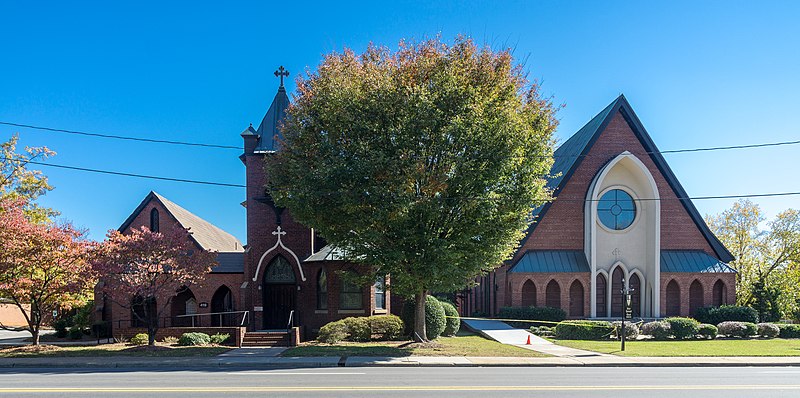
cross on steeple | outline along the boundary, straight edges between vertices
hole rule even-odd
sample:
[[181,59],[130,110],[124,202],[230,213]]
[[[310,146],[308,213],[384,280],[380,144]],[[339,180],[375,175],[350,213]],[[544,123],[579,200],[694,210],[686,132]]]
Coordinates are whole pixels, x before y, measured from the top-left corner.
[[271,234],[276,235],[279,237],[280,240],[280,237],[287,234],[286,232],[282,230],[280,226],[278,226],[276,231],[271,232],[273,233]]
[[288,77],[289,75],[289,71],[288,71],[281,65],[274,73],[275,76],[280,78],[280,87],[284,87],[284,77]]

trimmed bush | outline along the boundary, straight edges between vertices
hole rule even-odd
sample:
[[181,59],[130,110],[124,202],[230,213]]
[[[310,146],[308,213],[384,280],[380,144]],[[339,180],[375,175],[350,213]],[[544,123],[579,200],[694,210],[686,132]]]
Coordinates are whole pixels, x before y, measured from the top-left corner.
[[535,335],[542,337],[555,337],[555,332],[554,334],[555,328],[553,327],[544,326],[536,327],[534,326],[529,329],[529,332]]
[[226,333],[218,333],[210,336],[210,343],[212,344],[221,345],[225,343],[230,337],[230,334]]
[[779,332],[779,338],[800,338],[800,324],[778,324]]
[[670,324],[671,335],[677,339],[686,339],[695,337],[698,333],[700,322],[692,318],[674,317],[664,319],[664,321]]
[[398,338],[403,334],[404,324],[400,317],[393,315],[376,315],[368,318],[373,340],[376,338],[380,340],[394,340]]
[[[440,302],[434,296],[427,296],[425,306],[425,318],[427,338],[432,340],[438,338],[444,330],[446,326],[445,312]],[[416,299],[412,299],[406,300],[402,313],[402,319],[405,324],[406,330],[406,334],[413,335],[415,315],[414,307]]]
[[528,328],[532,326],[551,326],[566,319],[566,313],[562,308],[546,307],[502,307],[498,313],[497,317],[501,319],[514,319],[538,321],[547,321],[543,323],[539,322],[507,322],[510,326],[518,328]]
[[570,340],[595,340],[606,339],[613,333],[614,329],[611,323],[606,321],[597,321],[580,320],[576,321],[563,321],[557,324],[555,328],[555,336],[557,339]]
[[698,309],[695,313],[695,317],[699,322],[716,325],[723,322],[730,321],[734,321],[758,323],[758,313],[752,308],[744,306],[725,305],[718,307],[705,307]]
[[346,324],[341,320],[337,321],[331,322],[321,327],[319,331],[318,337],[318,341],[323,342],[321,343],[335,344],[347,338],[348,336],[348,329]]
[[[630,322],[625,322],[625,335],[626,339],[635,339],[640,333],[640,329],[638,325],[634,323]],[[618,339],[620,339],[620,330],[622,325],[622,321],[615,321],[611,323],[614,328],[613,336]]]
[[63,338],[67,336],[69,324],[67,320],[63,318],[61,318],[54,322],[53,326],[55,330],[55,336],[59,338]]
[[652,321],[644,324],[641,328],[641,333],[652,337],[656,340],[664,340],[668,339],[671,335],[671,327],[669,323],[665,321]]
[[342,320],[346,327],[348,335],[347,339],[352,341],[361,342],[369,341],[371,338],[371,328],[368,319],[364,317],[350,317]]
[[68,335],[70,339],[72,339],[77,340],[82,338],[84,334],[82,329],[77,326],[73,326],[69,328]]
[[174,336],[167,336],[162,339],[162,343],[172,345],[178,344],[179,338]]
[[145,333],[139,333],[132,337],[129,342],[133,345],[147,345],[149,342],[148,335]]
[[780,330],[778,326],[772,323],[758,323],[757,326],[757,332],[760,337],[765,338],[774,338],[779,336]]
[[178,341],[178,345],[183,346],[195,346],[206,345],[210,344],[210,337],[207,333],[193,332],[182,334]]
[[710,324],[700,324],[698,330],[698,335],[699,335],[706,339],[712,339],[716,338],[719,329],[715,326]]
[[748,337],[756,335],[758,329],[756,324],[748,322],[730,321],[726,321],[728,322],[723,322],[717,325],[719,333],[726,336],[731,337]]
[[448,302],[444,301],[440,301],[441,306],[444,310],[446,318],[446,325],[444,330],[442,333],[443,336],[454,336],[459,331],[460,327],[460,318],[457,310],[454,305]]

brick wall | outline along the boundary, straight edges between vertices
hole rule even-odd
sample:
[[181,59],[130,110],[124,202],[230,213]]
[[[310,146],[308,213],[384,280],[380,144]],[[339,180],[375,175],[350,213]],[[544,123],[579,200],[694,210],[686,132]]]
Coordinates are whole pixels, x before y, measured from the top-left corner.
[[[546,288],[551,281],[555,281],[558,285],[560,290],[560,306],[567,314],[569,318],[582,318],[589,317],[590,313],[590,286],[589,281],[590,277],[590,273],[510,273],[508,276],[510,292],[509,291],[510,302],[510,306],[522,306],[523,301],[522,292],[523,284],[529,280],[533,282],[536,290],[536,306],[542,307],[547,305],[546,298]],[[582,288],[583,294],[583,314],[574,314],[570,312],[570,293],[572,285],[575,281],[579,282]]]
[[667,294],[667,287],[671,281],[675,281],[679,287],[680,307],[679,316],[693,316],[690,311],[690,286],[695,280],[699,282],[703,289],[702,299],[702,306],[713,306],[713,287],[716,282],[720,280],[725,284],[725,295],[723,304],[736,304],[736,282],[734,273],[661,273],[660,285],[661,291],[661,306],[662,316],[667,316],[668,301]]
[[[225,344],[240,347],[243,339],[246,328],[242,327],[179,327],[173,328],[160,328],[156,334],[156,340],[160,341],[167,337],[179,337],[184,333],[196,332],[203,333],[210,335],[228,333],[231,337]],[[137,334],[143,333],[146,334],[147,332],[146,328],[132,328],[131,327],[114,329],[113,337],[119,339],[129,339]]]

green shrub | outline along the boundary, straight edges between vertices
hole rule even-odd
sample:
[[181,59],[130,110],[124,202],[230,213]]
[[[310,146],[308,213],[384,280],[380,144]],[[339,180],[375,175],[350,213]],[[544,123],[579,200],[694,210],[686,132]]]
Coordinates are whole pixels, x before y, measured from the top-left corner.
[[206,345],[210,344],[210,337],[207,333],[193,332],[182,334],[177,343],[181,346],[195,346]]
[[350,317],[342,320],[345,325],[348,335],[347,340],[359,342],[365,342],[371,340],[371,331],[370,324],[367,318],[363,317]]
[[753,323],[748,322],[730,321],[726,321],[728,322],[723,322],[717,325],[719,333],[726,336],[731,337],[748,337],[756,335],[758,330],[757,325]]
[[[630,322],[625,322],[625,335],[626,339],[635,339],[640,333],[640,329],[638,325]],[[613,336],[618,339],[620,338],[620,330],[622,325],[622,321],[616,321],[611,323],[614,328]]]
[[677,339],[686,339],[695,337],[698,333],[700,322],[692,318],[676,317],[671,317],[664,320],[666,322],[670,324],[671,335]]
[[699,322],[716,325],[723,322],[730,321],[735,321],[757,323],[759,322],[758,314],[755,309],[744,306],[724,305],[719,307],[705,307],[698,309],[695,313],[695,317]]
[[179,338],[174,336],[167,336],[162,339],[162,343],[172,345],[178,344]]
[[459,331],[460,327],[460,318],[457,310],[455,306],[448,302],[444,301],[440,301],[445,313],[446,319],[446,325],[444,330],[442,333],[443,336],[454,336]]
[[55,333],[56,337],[61,338],[67,337],[69,324],[67,319],[62,318],[57,320],[53,323],[54,330],[55,328]]
[[134,336],[129,340],[130,344],[135,345],[146,345],[149,343],[149,339],[147,334],[145,333],[139,333]]
[[757,326],[757,332],[760,337],[765,338],[774,338],[779,336],[780,330],[778,326],[772,323],[758,323]]
[[529,332],[535,335],[542,337],[554,337],[555,335],[555,327],[541,326],[538,327],[534,326],[529,329]]
[[76,309],[74,314],[71,318],[71,324],[80,328],[85,333],[91,329],[92,323],[94,307],[94,300],[89,300],[82,306]]
[[778,324],[779,332],[779,338],[800,338],[800,324]]
[[68,335],[70,339],[72,339],[77,340],[82,338],[84,334],[82,329],[77,326],[73,326],[69,328]]
[[331,322],[321,327],[319,331],[318,337],[318,341],[323,342],[321,343],[335,344],[347,338],[348,336],[348,329],[346,324],[341,320],[337,321]]
[[[517,322],[513,321],[505,322],[513,327],[520,328],[528,328],[532,326],[551,326],[566,319],[566,313],[562,308],[546,307],[502,307],[498,314],[498,318],[502,319],[529,320],[532,322]],[[544,322],[533,322],[535,321],[546,321]]]
[[641,333],[647,335],[652,336],[656,340],[664,340],[668,339],[671,335],[671,328],[669,322],[663,321],[656,321],[645,323],[641,328]]
[[400,317],[393,315],[375,315],[368,318],[372,336],[380,340],[394,340],[398,338],[403,334],[404,328],[404,324]]
[[[428,339],[436,339],[444,330],[446,326],[446,321],[444,309],[438,300],[432,296],[427,296],[425,307],[426,335]],[[405,302],[402,313],[402,319],[405,324],[406,334],[410,335],[413,333],[415,316],[415,299],[410,299]]]
[[212,344],[221,345],[225,343],[230,337],[230,334],[226,333],[218,333],[213,335],[209,336],[211,345]]
[[699,335],[706,339],[712,339],[716,338],[719,329],[715,326],[710,324],[700,324],[698,328],[698,335]]
[[106,338],[111,337],[111,326],[110,322],[97,322],[92,325],[91,329],[94,333],[96,337],[101,338]]
[[613,333],[614,329],[611,323],[606,321],[563,321],[557,324],[555,328],[555,336],[557,339],[570,340],[598,340],[607,338]]

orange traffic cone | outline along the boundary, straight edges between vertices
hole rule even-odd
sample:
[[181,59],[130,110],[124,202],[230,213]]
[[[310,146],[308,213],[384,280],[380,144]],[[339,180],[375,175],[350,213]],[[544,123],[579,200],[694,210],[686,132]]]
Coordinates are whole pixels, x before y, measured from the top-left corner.
[[531,345],[531,339],[529,334],[527,337],[527,340],[526,345]]

